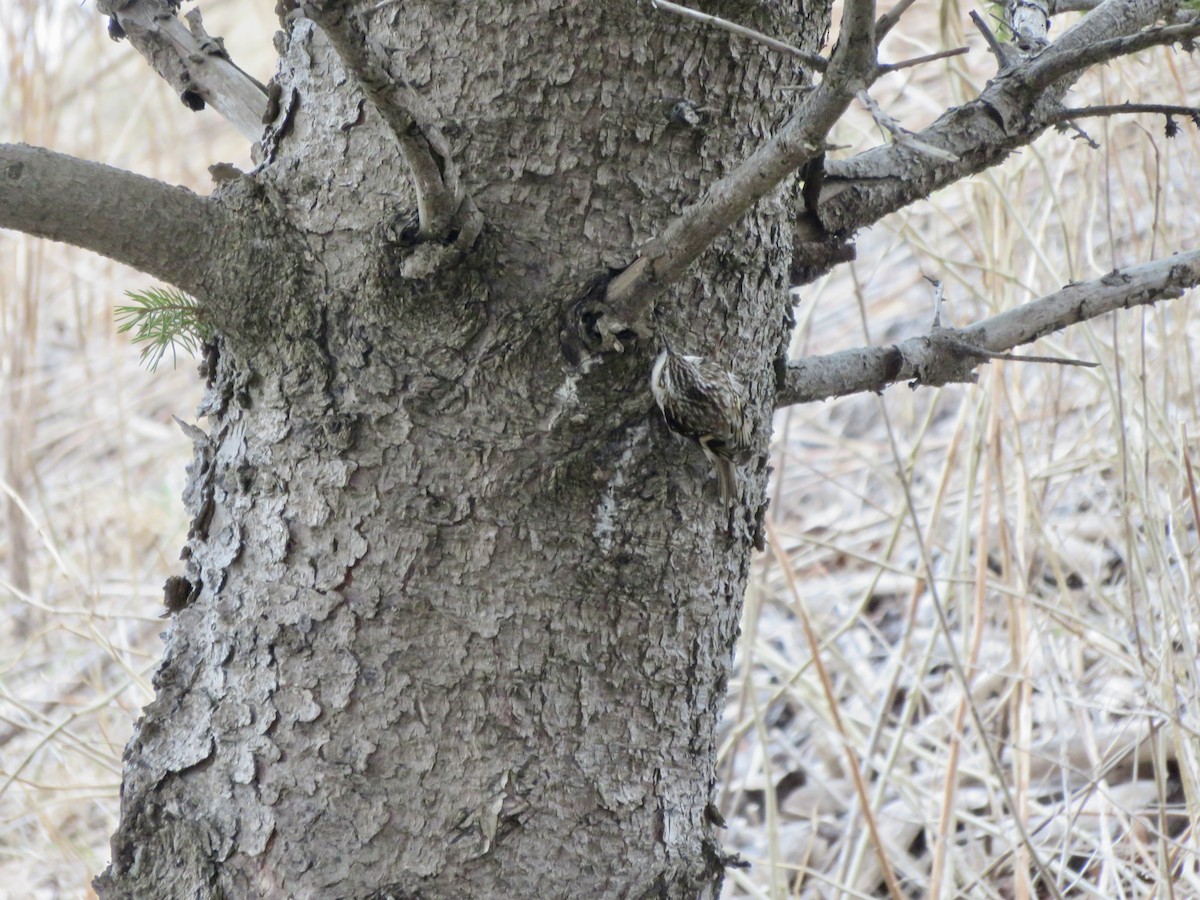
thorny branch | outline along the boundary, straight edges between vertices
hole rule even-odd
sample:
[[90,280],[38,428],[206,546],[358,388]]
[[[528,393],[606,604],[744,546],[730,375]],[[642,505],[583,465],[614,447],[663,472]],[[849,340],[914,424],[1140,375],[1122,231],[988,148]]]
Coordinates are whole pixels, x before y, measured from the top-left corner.
[[[918,156],[901,145],[875,147],[847,160],[831,160],[826,164],[824,181],[816,206],[819,217],[811,214],[797,220],[798,261],[804,267],[805,253],[821,253],[828,233],[849,234],[947,185],[1002,162],[1013,151],[1030,143],[1055,122],[1055,104],[1069,87],[1069,79],[1096,62],[1155,46],[1187,43],[1200,35],[1200,20],[1193,18],[1185,24],[1149,28],[1158,9],[1154,4],[1108,3],[1088,16],[1038,54],[1000,72],[975,99],[948,111],[913,137],[928,145],[941,148],[960,158],[957,162],[939,162]],[[1104,41],[1103,34],[1133,32],[1127,37]]]
[[1066,327],[1116,310],[1176,298],[1200,283],[1200,250],[1112,272],[1092,281],[1071,284],[1054,293],[965,328],[934,328],[929,334],[917,336],[887,347],[861,348],[791,361],[777,396],[777,407],[882,389],[897,382],[909,380],[926,385],[975,381],[975,369],[989,359]]
[[[1151,27],[1139,32],[1107,39],[1100,35],[1091,35],[1092,29],[1080,34],[1076,40],[1059,54],[1039,54],[1030,61],[1026,74],[1029,86],[1035,88],[1044,88],[1058,79],[1096,65],[1152,47],[1179,44],[1187,46],[1200,35],[1200,16],[1193,14],[1189,21],[1179,24]],[[1059,40],[1064,41],[1089,22],[1092,16],[1088,16]],[[1098,8],[1092,15],[1098,15],[1103,9]]]
[[609,284],[605,299],[613,314],[602,316],[598,326],[606,346],[617,341],[617,335],[643,319],[650,300],[676,279],[732,224],[791,173],[825,150],[826,136],[847,108],[856,91],[879,77],[874,40],[874,0],[849,0],[844,4],[841,33],[821,84],[808,93],[783,128],[728,175],[711,186],[696,203],[684,210],[656,239],[644,246],[638,258]]
[[904,146],[913,151],[944,161],[955,162],[959,158],[953,153],[925,143],[913,136],[913,133],[904,128],[890,115],[878,105],[865,89],[857,93],[857,99],[872,116],[878,126],[892,135],[895,142]]
[[1065,108],[1046,118],[1051,123],[1067,122],[1078,118],[1115,116],[1129,114],[1150,114],[1161,115],[1169,118],[1176,115],[1187,117],[1200,128],[1200,108],[1177,105],[1132,103],[1127,102],[1122,104],[1100,105],[1078,108]]
[[[926,129],[912,134],[905,144],[919,141],[920,153],[903,144],[871,149],[851,159],[827,162],[824,182],[808,213],[797,222],[797,269],[806,269],[805,253],[827,254],[826,238],[832,233],[846,235],[939,188],[997,164],[1017,148],[1029,144],[1054,122],[1046,113],[1068,88],[1070,79],[1092,65],[1157,45],[1187,44],[1200,34],[1196,15],[1179,25],[1153,26],[1163,11],[1162,2],[1107,0],[1038,54],[1001,70],[974,101],[947,112]],[[876,57],[876,34],[885,34],[911,4],[903,0],[876,22],[874,4],[865,0],[844,5],[841,33],[822,82],[801,100],[796,113],[776,134],[663,228],[659,236],[642,247],[637,259],[609,283],[598,327],[603,347],[615,347],[622,332],[643,327],[649,302],[674,281],[729,227],[780,182],[825,150],[826,137],[857,91],[867,89],[881,73]]]

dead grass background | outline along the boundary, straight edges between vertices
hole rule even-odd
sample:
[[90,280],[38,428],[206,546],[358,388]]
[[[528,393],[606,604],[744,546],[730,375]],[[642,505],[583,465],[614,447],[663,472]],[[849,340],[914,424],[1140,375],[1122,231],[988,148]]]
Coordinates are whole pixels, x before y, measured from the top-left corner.
[[[1066,897],[1200,898],[1200,695],[1200,558],[1194,466],[1200,451],[1194,360],[1200,360],[1200,326],[1190,297],[1080,326],[1032,350],[1096,360],[1099,370],[993,362],[975,386],[887,393],[789,409],[777,416],[770,546],[755,570],[722,734],[720,806],[730,825],[724,840],[753,866],[729,872],[728,897],[873,897],[881,874],[877,839],[906,897],[1047,897],[1039,866]],[[179,498],[191,448],[170,417],[192,418],[200,384],[189,361],[148,374],[113,324],[111,307],[146,278],[82,251],[0,233],[0,441],[3,445],[0,594],[7,625],[0,646],[0,896],[80,897],[105,863],[117,813],[121,755],[159,655],[161,583],[173,571],[187,529]],[[1200,142],[1189,123],[1169,142],[1158,117],[1081,121],[1101,149],[1052,133],[997,170],[951,188],[859,236],[859,262],[799,292],[796,354],[889,341],[927,329],[932,309],[926,274],[946,282],[949,320],[960,325],[1118,266],[1198,245]],[[68,1],[0,0],[0,139],[46,146],[208,191],[210,162],[249,165],[246,145],[212,113],[191,115],[127,45],[110,43],[94,10]],[[917,3],[887,46],[889,60],[968,43],[970,56],[891,76],[872,93],[910,129],[972,94],[995,69],[976,34],[964,31],[969,5]],[[1072,102],[1200,102],[1200,76],[1193,58],[1162,50],[1092,72],[1072,94]],[[274,20],[268,4],[215,0],[202,6],[211,33],[224,35],[236,61],[264,81],[271,75]],[[862,148],[882,139],[859,111],[840,124],[835,140]]]

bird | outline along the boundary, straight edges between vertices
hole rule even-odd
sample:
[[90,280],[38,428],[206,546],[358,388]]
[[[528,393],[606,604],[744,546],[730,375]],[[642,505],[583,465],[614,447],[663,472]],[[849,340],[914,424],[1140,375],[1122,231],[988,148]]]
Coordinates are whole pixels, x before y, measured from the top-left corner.
[[698,356],[678,354],[665,345],[654,362],[651,375],[651,392],[670,429],[697,442],[716,470],[720,495],[727,506],[736,496],[737,476],[736,465],[749,459],[751,450],[752,428],[747,412],[748,400],[746,389],[733,373],[716,363]]

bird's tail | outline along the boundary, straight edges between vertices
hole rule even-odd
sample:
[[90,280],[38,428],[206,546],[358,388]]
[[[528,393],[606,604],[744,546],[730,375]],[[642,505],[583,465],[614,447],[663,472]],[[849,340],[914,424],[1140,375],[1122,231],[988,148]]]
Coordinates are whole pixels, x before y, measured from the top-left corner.
[[730,460],[713,454],[713,461],[717,476],[719,491],[725,506],[732,504],[737,499],[737,473],[734,463]]

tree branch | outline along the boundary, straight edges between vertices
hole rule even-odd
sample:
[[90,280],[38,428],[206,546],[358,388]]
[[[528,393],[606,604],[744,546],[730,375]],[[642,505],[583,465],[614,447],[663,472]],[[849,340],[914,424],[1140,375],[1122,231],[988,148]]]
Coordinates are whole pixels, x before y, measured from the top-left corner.
[[877,75],[875,71],[878,67],[875,18],[876,8],[874,0],[844,0],[838,40],[831,55],[831,65],[837,67],[842,75],[850,79],[867,77],[866,82],[855,89],[867,88]]
[[1032,59],[1026,71],[1026,76],[1031,86],[1037,88],[1046,87],[1061,78],[1077,74],[1087,68],[1152,47],[1189,43],[1200,35],[1200,17],[1193,16],[1190,21],[1178,24],[1153,27],[1114,38],[1104,38],[1113,31],[1101,32],[1094,28],[1084,28],[1096,16],[1105,10],[1113,0],[1106,0],[1105,4],[1095,10],[1051,46],[1062,46],[1061,52],[1054,54],[1042,53]]
[[972,10],[969,15],[973,23],[984,39],[997,62],[998,68],[1003,71],[1010,65],[1010,55],[1007,49],[994,34],[986,21],[977,10]]
[[874,40],[874,0],[845,0],[841,25],[841,33],[822,82],[802,99],[798,109],[775,136],[761,146],[729,174],[708,188],[698,202],[687,208],[654,239],[642,248],[638,258],[608,284],[605,299],[608,309],[595,324],[604,347],[619,345],[619,334],[631,329],[636,331],[644,319],[650,300],[674,281],[724,232],[759,200],[800,167],[825,150],[825,138],[847,108],[856,91],[872,83],[879,75]]
[[928,155],[934,158],[951,162],[957,161],[958,157],[954,154],[937,147],[923,143],[882,108],[869,94],[865,89],[856,94],[860,103],[871,115],[876,124],[891,135],[896,143],[900,144],[917,153]]
[[829,79],[802,99],[799,109],[781,130],[729,174],[708,188],[700,199],[667,225],[659,236],[643,247],[638,258],[609,284],[605,300],[611,311],[598,324],[605,342],[640,321],[650,300],[675,280],[733,223],[792,172],[824,150],[825,137],[845,110],[852,94],[842,90],[826,90]]
[[1055,0],[1050,5],[1050,12],[1051,16],[1069,12],[1085,12],[1093,9],[1100,5],[1101,0]]
[[935,328],[930,334],[914,337],[888,347],[856,349],[789,362],[786,377],[777,394],[777,407],[878,390],[905,379],[930,386],[976,380],[975,368],[987,361],[987,354],[1002,353],[1069,326],[1120,309],[1176,298],[1200,283],[1200,251],[1195,251],[1116,271],[1093,281],[1071,284],[1057,292],[965,328]]
[[386,63],[387,55],[360,25],[343,0],[307,0],[301,4],[302,11],[319,26],[334,48],[348,72],[353,76],[394,134],[412,175],[417,198],[421,238],[439,241],[448,235],[462,201],[458,171],[448,143],[438,127],[436,113],[416,91],[389,72]]
[[207,247],[228,225],[214,203],[187,190],[109,166],[26,145],[1,144],[0,149],[0,227],[79,246],[128,265],[192,294],[200,293],[209,273]]
[[1054,114],[1046,117],[1050,123],[1066,122],[1077,118],[1094,117],[1104,117],[1138,113],[1162,115],[1167,117],[1176,116],[1186,116],[1200,126],[1200,108],[1187,106],[1163,104],[1149,104],[1124,102],[1120,104],[1100,105],[1078,108],[1065,108]]
[[877,42],[882,42],[884,38],[899,21],[902,16],[913,4],[916,0],[900,0],[895,6],[877,20],[875,28]]
[[1026,51],[1032,51],[1048,44],[1048,36],[1050,21],[1049,0],[1006,0],[1004,10],[1008,27],[1014,37],[1018,47]]
[[[1166,27],[1149,27],[1161,10],[1158,4],[1106,2],[1038,54],[999,73],[974,100],[950,110],[913,137],[925,144],[958,156],[957,162],[936,160],[900,145],[875,147],[847,160],[829,160],[817,205],[818,217],[811,214],[797,222],[799,268],[805,268],[804,255],[809,241],[816,259],[829,233],[848,234],[944,187],[1001,162],[1014,150],[1030,143],[1056,121],[1056,104],[1069,87],[1071,78],[1091,65],[1152,46],[1185,43],[1200,35],[1200,20]],[[1125,37],[1104,41],[1103,34],[1134,32]]]
[[757,31],[715,16],[704,13],[664,0],[652,0],[652,5],[657,9],[661,9],[729,32],[758,42],[778,52],[793,56],[815,71],[824,72],[828,64],[826,60],[818,54],[810,53]]
[[119,30],[158,73],[178,92],[184,103],[196,111],[209,104],[251,142],[258,140],[263,132],[263,116],[267,108],[267,94],[264,86],[232,63],[220,39],[210,37],[204,30],[198,9],[187,13],[188,26],[176,16],[176,5],[166,0],[98,0],[97,9],[118,24]]
[[964,46],[923,55],[898,62],[881,64],[879,68],[881,75],[921,65],[932,62],[967,54],[970,48]]
[[[901,145],[874,148],[851,159],[827,163],[824,182],[796,226],[797,243],[793,269],[817,275],[824,269],[805,260],[810,248],[814,258],[827,259],[827,240],[830,233],[845,235],[945,186],[1003,161],[1014,149],[1029,144],[1052,123],[1046,118],[1078,74],[1091,65],[1152,46],[1188,42],[1200,34],[1197,18],[1180,25],[1151,27],[1166,6],[1161,0],[1107,0],[1038,54],[999,73],[972,102],[948,111],[929,127],[911,136],[922,148],[919,153]],[[873,0],[847,0],[843,8],[841,32],[822,83],[804,96],[795,115],[770,139],[664,228],[661,234],[643,247],[637,259],[609,283],[594,326],[601,348],[619,347],[623,332],[643,330],[649,301],[679,277],[726,229],[791,173],[825,150],[825,139],[855,92],[869,86],[880,74],[876,53]],[[903,13],[903,1],[894,10]]]

